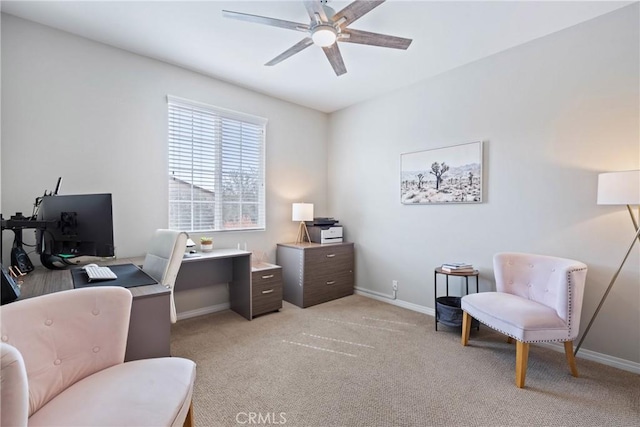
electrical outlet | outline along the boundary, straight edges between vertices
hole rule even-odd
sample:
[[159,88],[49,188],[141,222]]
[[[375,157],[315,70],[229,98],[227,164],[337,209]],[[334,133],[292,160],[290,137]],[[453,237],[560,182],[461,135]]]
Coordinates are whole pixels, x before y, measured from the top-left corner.
[[393,280],[392,283],[392,287],[394,291],[397,291],[398,289],[398,282],[397,280]]

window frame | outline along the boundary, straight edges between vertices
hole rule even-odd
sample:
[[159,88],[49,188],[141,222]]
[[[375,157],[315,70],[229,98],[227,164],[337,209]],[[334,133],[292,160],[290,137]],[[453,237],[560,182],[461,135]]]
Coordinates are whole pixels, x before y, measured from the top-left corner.
[[[169,186],[167,191],[169,215],[167,219],[168,228],[197,233],[207,232],[260,231],[266,230],[266,129],[268,120],[265,118],[171,95],[167,95],[167,164],[166,169]],[[255,140],[259,142],[258,177],[258,190],[256,202],[230,201],[225,200],[223,188],[223,158],[222,154],[223,146],[222,127],[216,132],[220,133],[215,138],[212,144],[212,148],[215,156],[211,161],[215,163],[213,201],[201,201],[196,199],[193,194],[193,188],[199,186],[191,182],[185,182],[190,185],[192,194],[190,200],[172,200],[170,182],[172,178],[171,158],[172,144],[172,106],[186,110],[202,111],[211,116],[221,127],[224,120],[240,122],[240,126],[245,124],[257,127],[263,136]],[[223,207],[235,204],[239,205],[241,213],[243,206],[257,205],[257,226],[242,226],[225,228],[224,223]],[[175,228],[182,224],[171,224],[171,208],[180,203],[188,203],[191,209],[189,229]],[[194,209],[195,205],[209,205],[213,207],[214,217],[213,228],[195,228],[196,220]],[[194,170],[194,158],[190,157],[190,170]],[[240,151],[240,155],[233,160],[239,159],[242,165],[242,155],[244,151]],[[184,148],[190,144],[175,144],[173,148],[180,146]],[[193,134],[191,134],[192,142],[193,147]],[[242,215],[239,222],[242,224]]]

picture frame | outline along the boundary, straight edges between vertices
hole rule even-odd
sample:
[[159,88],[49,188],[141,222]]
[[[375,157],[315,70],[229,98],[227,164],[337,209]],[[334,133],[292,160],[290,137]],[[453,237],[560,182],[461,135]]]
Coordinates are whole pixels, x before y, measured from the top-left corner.
[[424,204],[467,203],[482,203],[483,187],[483,141],[474,142],[401,154],[401,203],[408,205]]

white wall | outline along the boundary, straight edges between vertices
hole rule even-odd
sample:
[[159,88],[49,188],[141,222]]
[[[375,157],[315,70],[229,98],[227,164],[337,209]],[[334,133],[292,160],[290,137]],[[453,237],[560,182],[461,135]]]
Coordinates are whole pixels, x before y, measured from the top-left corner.
[[[640,168],[639,129],[639,47],[638,3],[600,18],[479,61],[380,98],[332,114],[329,149],[329,204],[331,213],[343,223],[350,240],[356,243],[357,287],[389,294],[393,278],[399,281],[398,300],[433,309],[433,268],[446,261],[470,261],[481,270],[481,291],[493,287],[492,254],[501,251],[522,251],[572,258],[585,262],[589,267],[582,322],[583,331],[634,234],[630,219],[624,207],[596,206],[595,192],[598,172]],[[400,153],[485,140],[484,161],[485,199],[482,204],[414,206],[400,205]],[[636,363],[640,361],[640,259],[637,245],[584,344],[584,348]]]
[[[2,199],[1,195],[2,181],[2,163],[0,160],[0,214],[2,211]],[[2,150],[2,131],[1,133],[2,124],[1,101],[0,104],[0,154]],[[0,48],[2,45],[2,39],[1,35],[2,31],[2,24],[0,19]],[[1,82],[2,69],[2,65],[1,54],[0,56],[0,82]],[[2,85],[0,84],[0,100],[2,95]],[[1,13],[2,6],[0,2],[0,11]],[[0,244],[1,242],[2,236],[0,236]],[[0,258],[0,262],[2,261]]]
[[[400,280],[399,299],[419,306],[433,307],[433,268],[446,260],[469,260],[481,269],[481,290],[492,288],[492,254],[499,251],[528,251],[576,258],[590,265],[583,319],[584,328],[631,238],[631,223],[624,209],[594,204],[597,172],[639,168],[638,4],[598,19],[477,62],[381,98],[327,116],[182,69],[9,16],[2,15],[2,149],[0,153],[1,205],[5,217],[16,211],[29,212],[36,196],[53,187],[58,176],[64,176],[63,193],[111,192],[114,196],[115,235],[118,257],[142,254],[152,230],[167,225],[166,172],[166,98],[167,93],[269,118],[267,141],[267,228],[266,232],[215,233],[217,247],[231,247],[246,241],[250,249],[265,251],[273,262],[276,242],[294,240],[297,226],[289,220],[291,201],[314,201],[318,215],[333,215],[344,224],[348,240],[356,242],[357,286],[389,294],[392,279]],[[485,202],[473,205],[402,206],[399,201],[399,154],[478,140],[485,140]],[[640,256],[636,247],[584,345],[589,349],[639,363],[640,317],[638,312]],[[218,287],[206,295],[192,294],[177,304],[180,311],[226,302],[226,291]]]
[[[327,116],[322,113],[269,97],[164,63],[3,14],[2,19],[2,137],[1,167],[2,179],[1,197],[3,213],[7,217],[16,211],[30,213],[35,198],[54,187],[58,176],[63,176],[62,194],[113,192],[114,232],[117,257],[142,255],[153,230],[168,227],[167,174],[167,94],[178,96],[267,118],[266,167],[267,229],[263,232],[221,232],[213,234],[216,247],[236,247],[237,243],[247,243],[248,249],[266,252],[270,261],[275,262],[275,243],[295,240],[298,225],[291,221],[291,203],[295,201],[313,202],[319,215],[325,214],[326,196]],[[206,297],[205,305],[224,302],[227,293],[218,291],[219,296]],[[10,244],[11,233],[5,232],[4,243]],[[32,233],[25,233],[26,239],[33,241]]]

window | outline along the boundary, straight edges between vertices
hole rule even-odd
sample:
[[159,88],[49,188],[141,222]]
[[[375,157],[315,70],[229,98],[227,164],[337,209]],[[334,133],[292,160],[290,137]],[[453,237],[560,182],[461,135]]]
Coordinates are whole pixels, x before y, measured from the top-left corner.
[[188,231],[255,230],[265,228],[264,154],[266,119],[222,109],[179,98],[168,96],[168,108],[169,136],[168,141],[169,205],[169,228]]

